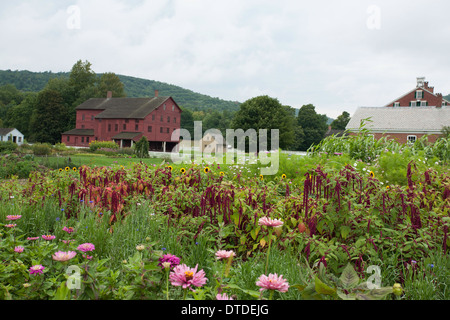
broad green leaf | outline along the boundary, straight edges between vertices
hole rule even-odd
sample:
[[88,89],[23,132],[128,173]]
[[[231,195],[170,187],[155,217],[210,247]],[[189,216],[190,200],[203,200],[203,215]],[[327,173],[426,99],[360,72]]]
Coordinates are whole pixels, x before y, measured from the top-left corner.
[[343,239],[347,239],[347,237],[351,230],[351,228],[347,226],[341,226],[340,228],[340,232],[341,236]]
[[67,299],[69,291],[69,290],[66,285],[66,281],[63,281],[60,286],[57,290],[55,296],[54,295],[54,300],[69,300]]
[[328,295],[332,295],[336,293],[336,289],[334,288],[329,287],[328,285],[323,282],[316,276],[315,279],[315,289],[317,293],[322,294]]
[[385,287],[381,288],[375,289],[370,290],[367,294],[374,299],[378,299],[377,300],[384,298],[387,295],[393,293],[393,288],[391,287]]
[[351,288],[355,287],[358,283],[359,282],[359,278],[356,272],[350,263],[348,263],[346,267],[344,269],[340,277],[340,279],[344,288]]
[[227,288],[236,289],[241,291],[253,297],[254,298],[259,298],[260,294],[260,292],[258,291],[243,289],[236,285],[231,283],[226,285]]
[[355,293],[345,294],[343,291],[339,290],[338,289],[337,294],[342,300],[356,300],[356,295]]

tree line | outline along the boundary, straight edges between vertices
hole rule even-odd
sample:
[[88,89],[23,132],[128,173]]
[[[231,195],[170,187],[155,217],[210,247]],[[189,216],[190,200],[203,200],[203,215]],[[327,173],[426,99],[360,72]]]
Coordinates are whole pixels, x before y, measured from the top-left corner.
[[[60,142],[62,132],[75,128],[76,120],[76,107],[90,98],[105,98],[108,91],[112,91],[114,97],[126,97],[125,87],[119,76],[111,72],[98,75],[93,71],[91,63],[87,61],[78,60],[73,66],[68,77],[64,74],[54,78],[49,79],[43,89],[37,92],[28,92],[17,89],[13,84],[6,84],[0,87],[0,127],[11,127],[16,128],[23,133],[28,142],[45,142],[53,144]],[[256,129],[279,129],[280,134],[279,145],[281,149],[305,151],[313,144],[317,144],[323,139],[328,127],[326,115],[316,113],[315,106],[311,104],[304,105],[297,111],[292,107],[283,105],[275,98],[267,96],[259,96],[250,99],[241,104],[228,107],[222,104],[220,109],[210,108],[205,109],[200,106],[185,106],[179,103],[177,97],[173,96],[182,109],[180,125],[194,136],[194,121],[202,121],[203,132],[211,128],[218,129],[226,136],[226,129]],[[343,130],[351,117],[346,111],[331,123],[331,129]]]

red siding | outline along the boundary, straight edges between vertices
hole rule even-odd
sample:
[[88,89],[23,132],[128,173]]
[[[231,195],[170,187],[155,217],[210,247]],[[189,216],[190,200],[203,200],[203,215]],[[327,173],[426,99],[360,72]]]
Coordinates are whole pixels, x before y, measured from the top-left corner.
[[[76,119],[76,129],[94,129],[94,137],[89,137],[89,141],[97,140],[100,141],[111,141],[114,136],[122,132],[141,132],[150,141],[164,142],[179,141],[179,135],[177,135],[173,141],[171,138],[172,132],[176,129],[180,129],[180,119],[181,111],[172,98],[170,98],[143,119],[97,119],[94,117],[104,110],[77,110]],[[89,147],[89,142],[86,143],[86,137],[70,135],[70,141],[67,141],[67,135],[62,134],[62,142],[69,146],[78,146]],[[152,127],[151,132],[148,131],[148,126]]]

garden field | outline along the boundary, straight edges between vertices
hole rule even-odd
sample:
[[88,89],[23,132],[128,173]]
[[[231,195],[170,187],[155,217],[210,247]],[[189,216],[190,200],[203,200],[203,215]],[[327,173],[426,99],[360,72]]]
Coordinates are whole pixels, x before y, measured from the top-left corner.
[[7,168],[8,158],[18,162],[27,157],[32,168],[26,178],[11,173],[0,184],[0,291],[0,299],[25,300],[182,300],[186,299],[205,300],[229,299],[240,300],[340,300],[369,299],[402,300],[449,300],[449,263],[450,186],[448,156],[442,141],[430,146],[421,141],[409,146],[358,136],[350,139],[329,138],[304,156],[280,153],[278,174],[267,176],[260,175],[261,163],[249,161],[227,165],[206,160],[176,165],[165,159],[102,155],[70,155],[42,158],[32,155],[2,155],[2,167]]

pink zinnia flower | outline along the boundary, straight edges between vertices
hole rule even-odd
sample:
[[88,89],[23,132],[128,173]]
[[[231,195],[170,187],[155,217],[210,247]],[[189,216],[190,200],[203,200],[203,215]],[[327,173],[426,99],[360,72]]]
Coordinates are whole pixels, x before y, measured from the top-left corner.
[[229,297],[228,297],[226,293],[222,293],[224,294],[217,294],[216,296],[216,300],[233,300],[233,298]]
[[20,253],[22,253],[24,251],[24,247],[22,246],[19,246],[15,247],[14,251]]
[[52,256],[53,260],[60,261],[62,262],[67,261],[75,257],[76,253],[75,251],[66,251],[68,252],[61,251],[57,251],[59,252],[54,252],[56,253]]
[[94,257],[92,256],[86,255],[82,255],[82,257],[88,260],[90,260]]
[[12,228],[16,227],[16,224],[9,224],[5,225],[5,227]]
[[50,240],[48,241],[55,239],[56,236],[52,235],[42,235],[42,238],[46,240]]
[[70,240],[61,240],[63,243],[68,244],[71,242],[74,242],[76,240],[72,239]]
[[34,241],[32,240],[37,240],[40,238],[38,237],[27,237],[27,240]]
[[41,265],[35,265],[31,267],[30,266],[29,271],[30,275],[35,274],[35,275],[38,274],[42,274],[44,269],[46,268]]
[[168,263],[170,264],[170,268],[174,268],[176,266],[180,264],[180,259],[176,256],[171,254],[168,254],[164,255],[160,258],[157,260],[159,261],[158,266],[160,266],[164,268],[164,263]]
[[259,219],[258,224],[259,225],[263,225],[271,227],[277,227],[283,225],[283,223],[281,220],[277,219],[272,219],[267,217],[263,217]]
[[288,284],[287,280],[285,280],[281,274],[278,278],[278,274],[269,274],[269,276],[263,275],[261,275],[256,283],[257,286],[261,287],[260,291],[267,290],[276,290],[282,292],[287,292],[289,288],[289,284]]
[[65,227],[61,230],[65,231],[70,234],[70,233],[74,232],[74,229],[71,227]]
[[235,253],[231,250],[228,251],[224,250],[220,250],[215,253],[216,257],[216,259],[227,259],[235,256]]
[[17,220],[21,218],[23,216],[19,215],[7,215],[6,220]]
[[208,279],[205,277],[205,273],[203,269],[197,272],[198,264],[193,269],[183,264],[175,267],[173,271],[169,274],[169,279],[172,285],[177,286],[182,286],[183,289],[189,288],[192,284],[192,286],[200,287],[204,285]]
[[95,250],[95,248],[94,244],[90,243],[85,243],[80,245],[76,248],[79,250],[83,252],[89,252]]

